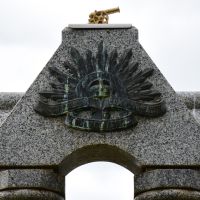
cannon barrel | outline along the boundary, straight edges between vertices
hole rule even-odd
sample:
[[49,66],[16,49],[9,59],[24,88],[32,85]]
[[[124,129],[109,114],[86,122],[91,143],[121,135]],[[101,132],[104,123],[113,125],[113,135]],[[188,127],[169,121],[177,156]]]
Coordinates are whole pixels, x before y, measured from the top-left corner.
[[115,7],[117,8],[113,8],[105,10],[100,11],[100,12],[104,12],[108,14],[112,14],[117,12],[121,12],[120,11],[119,7]]

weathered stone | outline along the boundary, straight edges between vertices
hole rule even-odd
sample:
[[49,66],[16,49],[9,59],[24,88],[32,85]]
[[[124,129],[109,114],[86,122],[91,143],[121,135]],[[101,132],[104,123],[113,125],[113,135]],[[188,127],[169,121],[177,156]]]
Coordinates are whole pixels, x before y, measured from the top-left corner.
[[1,92],[0,95],[0,126],[8,116],[13,108],[17,103],[21,97],[22,97],[23,93],[11,93]]
[[133,26],[130,24],[69,24],[68,27],[74,29],[125,29],[130,28]]
[[58,175],[54,170],[50,169],[7,169],[9,170],[4,170],[0,171],[0,199],[9,200],[18,200],[16,199],[23,200],[31,199],[36,200],[45,200],[43,199],[52,200],[59,200],[64,199],[65,191],[65,177],[63,176]]
[[14,93],[5,92],[1,92],[0,95],[0,110],[9,110],[13,109],[13,108],[17,103],[23,95],[23,93],[19,93],[15,92],[16,93],[12,92]]
[[[184,200],[188,199],[195,200],[200,198],[199,192],[199,179],[200,147],[199,143],[200,137],[200,127],[196,119],[188,108],[192,109],[191,98],[187,99],[184,95],[180,96],[174,91],[144,50],[138,41],[138,30],[133,27],[129,29],[75,29],[67,28],[63,30],[62,36],[63,40],[60,46],[51,59],[25,94],[16,105],[18,98],[13,98],[8,96],[8,100],[3,102],[0,96],[0,109],[5,111],[0,118],[4,120],[0,128],[0,168],[3,169],[0,173],[0,199],[12,200],[23,199],[38,199],[59,200],[64,199],[63,185],[64,185],[63,177],[73,169],[83,164],[94,161],[108,161],[116,163],[125,167],[134,173],[136,178],[136,200],[164,200],[177,199]],[[137,117],[138,126],[121,131],[100,133],[98,132],[84,132],[68,128],[64,122],[65,116],[56,118],[46,117],[40,115],[33,110],[37,102],[39,90],[50,89],[50,81],[55,81],[55,79],[49,72],[49,68],[55,66],[62,71],[63,65],[66,61],[71,62],[70,47],[76,47],[83,56],[87,48],[96,53],[98,43],[103,40],[109,51],[116,48],[120,55],[126,48],[131,48],[133,53],[133,60],[139,63],[141,70],[149,68],[154,70],[154,74],[147,79],[153,84],[155,89],[162,93],[162,98],[166,101],[167,113],[163,116],[154,118],[142,117]],[[10,111],[14,105],[14,108],[10,114]],[[57,171],[50,170],[55,168]]]
[[0,200],[63,200],[66,199],[62,196],[56,193],[49,191],[38,190],[30,189],[15,189],[17,190],[5,191],[0,191]]
[[190,109],[200,109],[200,92],[178,92],[178,95],[183,99],[185,103],[189,110]]
[[64,186],[65,178],[64,176],[60,176],[55,172],[51,169],[10,169],[8,170],[4,170],[0,171],[0,191],[7,190],[13,190],[17,188],[30,188],[46,190],[55,192],[64,195],[64,190],[65,190]]
[[[125,152],[137,162],[137,166],[144,167],[142,166],[178,165],[199,166],[200,156],[198,152],[200,147],[198,142],[200,138],[199,131],[199,126],[185,105],[181,98],[177,95],[148,56],[139,43],[137,39],[138,31],[134,28],[129,29],[119,29],[83,30],[65,29],[63,32],[63,42],[36,80],[29,89],[2,125],[0,129],[1,136],[0,147],[0,165],[7,166],[12,166],[21,165],[25,166],[36,165],[45,166],[58,165],[73,152],[83,147],[93,145],[103,144],[113,146]],[[49,73],[47,69],[52,66],[56,66],[62,70],[63,64],[66,60],[71,61],[69,54],[70,46],[74,46],[83,54],[88,47],[92,52],[97,52],[97,45],[102,39],[110,52],[115,47],[121,52],[125,49],[132,48],[135,60],[139,62],[141,69],[151,68],[155,69],[154,75],[149,79],[153,84],[156,89],[162,93],[167,105],[167,112],[164,116],[157,118],[138,117],[138,123],[137,127],[118,132],[109,132],[103,135],[93,132],[84,132],[68,129],[64,123],[64,118],[54,118],[44,117],[36,113],[33,108],[37,101],[38,92],[46,88],[50,88],[49,81],[54,79]]]
[[135,195],[137,195],[147,191],[158,190],[170,188],[168,189],[183,189],[200,191],[200,172],[199,170],[185,169],[158,169],[154,170],[151,170],[135,176],[135,191],[134,189]]
[[136,200],[199,200],[200,198],[200,192],[196,191],[186,190],[182,189],[168,189],[164,190],[150,191],[137,196],[137,197],[133,198]]

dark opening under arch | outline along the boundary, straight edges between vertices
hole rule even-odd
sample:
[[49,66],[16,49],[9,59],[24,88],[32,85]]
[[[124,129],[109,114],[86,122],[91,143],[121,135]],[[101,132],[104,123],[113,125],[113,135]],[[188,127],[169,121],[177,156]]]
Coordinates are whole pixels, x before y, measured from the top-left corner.
[[141,170],[138,163],[134,157],[128,153],[115,146],[104,144],[98,144],[96,145],[89,145],[76,150],[67,156],[65,158],[60,164],[59,167],[59,173],[63,175],[67,175],[69,172],[78,167],[84,164],[97,161],[106,161],[115,163],[124,167],[129,170],[133,173],[136,174],[140,172]]

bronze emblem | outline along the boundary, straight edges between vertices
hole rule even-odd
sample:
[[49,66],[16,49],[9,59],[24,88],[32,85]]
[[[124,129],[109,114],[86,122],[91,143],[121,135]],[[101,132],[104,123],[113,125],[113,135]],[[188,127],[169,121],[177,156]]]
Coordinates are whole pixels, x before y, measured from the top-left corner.
[[76,48],[71,47],[70,53],[74,64],[67,62],[64,64],[65,72],[62,71],[55,67],[48,68],[52,75],[57,77],[57,82],[51,83],[52,90],[48,91],[43,91],[39,93],[39,101],[35,108],[36,111],[42,115],[47,116],[55,116],[66,115],[66,125],[73,128],[90,131],[95,131],[99,132],[104,131],[110,131],[128,128],[137,124],[135,117],[137,115],[152,117],[162,116],[166,111],[165,102],[162,100],[160,92],[152,89],[152,83],[147,80],[154,72],[154,70],[150,68],[141,70],[138,62],[132,61],[132,49],[126,49],[120,57],[116,49],[110,52],[104,47],[103,42],[99,42],[97,54],[95,55],[88,49],[83,57]]

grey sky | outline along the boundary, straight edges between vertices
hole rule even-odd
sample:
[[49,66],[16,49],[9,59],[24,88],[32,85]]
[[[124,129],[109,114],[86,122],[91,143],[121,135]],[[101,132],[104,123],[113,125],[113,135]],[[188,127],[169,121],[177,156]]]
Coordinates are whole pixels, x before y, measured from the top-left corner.
[[110,23],[131,23],[139,29],[139,38],[141,43],[156,64],[175,90],[200,90],[199,77],[200,55],[199,57],[200,47],[200,40],[198,36],[200,35],[200,0],[167,0],[108,0],[104,1],[92,0],[83,0],[85,1],[75,0],[71,1],[65,0],[0,0],[0,64],[1,68],[0,81],[0,91],[25,91],[33,81],[52,55],[60,43],[61,39],[61,30],[69,23],[87,23],[88,13],[96,9],[103,9],[120,6],[121,13],[110,16]]
[[[198,0],[113,0],[83,0],[0,0],[0,87],[0,92],[25,92],[48,61],[61,42],[61,31],[70,23],[87,23],[88,14],[96,9],[105,9],[120,6],[121,13],[110,16],[110,23],[131,23],[139,29],[139,39],[144,48],[172,86],[176,90],[200,91],[200,85],[199,81],[200,67],[200,1]],[[124,184],[121,179],[120,181],[124,186],[121,191],[129,187],[125,184],[132,180],[132,174],[122,168],[107,164],[97,165],[96,163],[91,166],[84,166],[82,170],[78,168],[69,175],[71,182],[71,186],[76,183],[75,188],[86,188],[86,183],[89,179],[85,180],[83,176],[94,169],[94,174],[104,176],[110,175],[109,180],[116,179],[118,174],[118,180],[124,177]],[[106,183],[110,184],[102,178],[95,188],[99,188]],[[101,196],[95,189],[91,192],[96,192],[101,199],[110,199],[110,193],[105,196]],[[118,197],[112,196],[116,200],[129,199],[129,197],[121,197],[118,193]],[[113,194],[119,190],[117,184],[113,190]],[[69,200],[76,200],[81,199],[76,196]],[[131,187],[129,194],[133,191]],[[83,173],[81,176],[79,169]],[[87,200],[91,199],[87,196]],[[101,167],[106,165],[106,168]],[[71,177],[74,173],[74,178]],[[108,173],[104,175],[102,173]]]
[[112,163],[104,162],[93,162],[93,163],[81,166],[72,171],[66,178],[66,199],[69,200],[109,200],[133,200],[133,174],[126,169],[118,165]]

